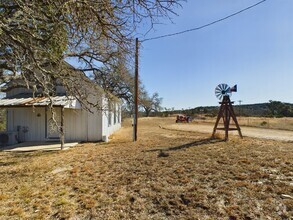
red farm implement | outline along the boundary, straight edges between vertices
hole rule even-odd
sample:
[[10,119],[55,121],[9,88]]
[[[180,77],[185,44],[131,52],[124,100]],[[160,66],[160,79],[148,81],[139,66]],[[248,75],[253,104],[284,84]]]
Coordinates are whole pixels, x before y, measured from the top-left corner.
[[188,123],[192,121],[192,118],[189,116],[184,115],[182,114],[178,114],[176,118],[176,123],[180,123],[184,122]]

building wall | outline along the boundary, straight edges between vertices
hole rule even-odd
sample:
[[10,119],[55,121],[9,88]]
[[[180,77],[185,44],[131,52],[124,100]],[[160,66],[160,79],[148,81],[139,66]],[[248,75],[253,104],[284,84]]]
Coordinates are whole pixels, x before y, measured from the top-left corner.
[[65,141],[87,141],[87,114],[83,111],[80,109],[75,110],[69,109],[65,109],[64,112],[64,127],[65,137]]
[[102,118],[101,113],[97,112],[91,113],[83,109],[71,110],[73,109],[65,109],[65,113],[64,111],[65,116],[64,120],[65,132],[65,141],[98,141],[102,139]]
[[[48,121],[50,117],[49,109],[46,116],[46,112],[45,107],[39,107],[37,108],[16,108],[7,110],[7,132],[11,132],[16,131],[21,141],[44,141],[50,139],[48,136],[49,125]],[[94,114],[82,109],[64,109],[64,121],[65,141],[97,141],[102,140],[102,118],[101,113],[97,112]],[[60,114],[61,108],[55,108],[58,123],[60,126],[60,120],[61,116]],[[26,133],[24,129],[28,129]]]
[[[21,141],[41,141],[45,140],[45,108],[35,108],[29,107],[27,108],[20,108],[8,109],[7,112],[7,131],[10,132],[17,131],[18,134]],[[27,130],[27,132],[24,131]]]
[[82,111],[85,111],[87,115],[87,130],[88,132],[87,137],[87,141],[97,141],[102,140],[102,129],[103,131],[102,122],[102,112],[97,110],[98,109],[92,109],[92,112],[89,112],[85,110]]
[[[65,140],[66,142],[73,141],[97,141],[101,140],[108,141],[108,137],[114,132],[121,128],[121,107],[119,102],[113,103],[109,112],[106,106],[109,104],[106,98],[94,96],[90,98],[93,103],[98,100],[103,108],[99,110],[90,106],[91,112],[89,112],[84,109],[76,109],[64,108],[64,124]],[[52,116],[49,107],[46,111],[46,107],[21,107],[17,108],[9,108],[7,111],[7,132],[13,132],[17,131],[20,141],[44,141],[48,140],[49,120]],[[10,91],[10,93],[6,96],[13,96],[20,93],[25,93],[30,92],[26,89],[21,88],[17,88]],[[61,118],[61,107],[54,107],[57,114],[57,122],[58,120],[60,125]],[[25,128],[27,128],[27,132],[25,132]],[[58,134],[54,137],[58,138]]]
[[102,115],[103,119],[102,118],[103,123],[103,127],[104,127],[102,136],[105,141],[107,141],[110,135],[121,128],[121,104],[119,101],[115,102],[110,102],[106,99],[104,99],[104,106],[107,106],[107,111],[104,111]]

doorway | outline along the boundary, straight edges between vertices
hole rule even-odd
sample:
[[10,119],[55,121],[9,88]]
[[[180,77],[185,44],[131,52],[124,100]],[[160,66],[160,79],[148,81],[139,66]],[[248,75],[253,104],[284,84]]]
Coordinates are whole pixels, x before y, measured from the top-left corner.
[[[61,108],[58,108],[56,107],[52,110],[51,108],[47,108],[46,111],[46,138],[51,139],[59,139],[60,137],[59,128],[60,130],[61,122]],[[54,111],[54,118],[53,116],[53,112],[51,111]]]

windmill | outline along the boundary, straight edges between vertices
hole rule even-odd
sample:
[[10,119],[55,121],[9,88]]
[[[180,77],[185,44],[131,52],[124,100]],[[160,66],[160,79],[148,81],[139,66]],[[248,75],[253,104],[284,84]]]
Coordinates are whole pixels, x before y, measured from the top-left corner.
[[[220,104],[221,104],[217,118],[214,128],[213,132],[212,137],[215,137],[216,130],[224,130],[225,132],[225,139],[227,142],[228,138],[228,132],[231,130],[238,130],[239,135],[242,139],[242,136],[243,138],[240,127],[237,120],[232,104],[235,103],[230,101],[230,97],[232,94],[232,92],[237,92],[237,85],[236,85],[231,88],[226,84],[222,84],[224,83],[218,85],[215,89],[215,94],[218,99],[221,100]],[[224,127],[222,128],[218,128],[218,125],[221,118],[222,118]],[[234,121],[236,128],[231,128],[230,125],[230,121],[232,117],[233,122]]]

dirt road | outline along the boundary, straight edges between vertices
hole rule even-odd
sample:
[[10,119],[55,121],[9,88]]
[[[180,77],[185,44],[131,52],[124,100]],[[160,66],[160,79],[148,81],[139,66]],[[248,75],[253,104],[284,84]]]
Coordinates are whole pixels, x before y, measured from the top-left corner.
[[[267,139],[275,140],[288,141],[293,141],[293,131],[278,130],[272,129],[255,128],[251,127],[241,127],[241,129],[243,136],[260,138]],[[212,135],[213,127],[215,125],[209,124],[201,124],[193,123],[189,124],[181,123],[176,124],[174,123],[175,124],[164,125],[163,128],[167,129],[176,130],[189,131],[193,131],[205,133],[211,133]],[[238,135],[238,131],[230,131],[229,134],[236,135]],[[223,133],[222,131],[218,131],[216,132]]]

